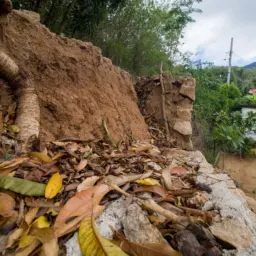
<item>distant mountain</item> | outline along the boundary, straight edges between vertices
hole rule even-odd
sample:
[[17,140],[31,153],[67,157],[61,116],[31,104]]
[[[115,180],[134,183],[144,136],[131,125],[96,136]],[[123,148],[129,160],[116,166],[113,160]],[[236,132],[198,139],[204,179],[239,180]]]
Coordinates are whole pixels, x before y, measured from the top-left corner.
[[250,64],[243,67],[246,69],[256,68],[256,62],[254,62]]

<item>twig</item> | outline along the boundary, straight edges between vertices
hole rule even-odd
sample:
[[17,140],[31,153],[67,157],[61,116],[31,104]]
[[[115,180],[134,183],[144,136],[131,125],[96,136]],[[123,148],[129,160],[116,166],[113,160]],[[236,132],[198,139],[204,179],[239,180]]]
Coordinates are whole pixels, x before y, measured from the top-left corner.
[[169,134],[170,136],[169,130],[169,126],[166,115],[166,110],[165,106],[166,102],[165,95],[165,89],[163,81],[163,62],[161,62],[160,69],[160,81],[162,93],[162,112],[165,125],[166,133],[166,137],[169,142]]
[[116,145],[114,141],[109,132],[106,121],[105,120],[104,118],[102,121],[102,122],[105,133],[106,138],[110,144],[114,147],[116,147]]

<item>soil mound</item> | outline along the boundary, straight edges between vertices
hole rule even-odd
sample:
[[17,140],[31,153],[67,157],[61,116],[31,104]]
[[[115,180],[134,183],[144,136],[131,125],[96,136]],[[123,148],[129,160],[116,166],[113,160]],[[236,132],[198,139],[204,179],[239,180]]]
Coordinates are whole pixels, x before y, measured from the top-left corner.
[[45,26],[41,25],[39,15],[35,13],[24,11],[16,11],[9,16],[9,23],[5,31],[4,49],[7,49],[9,56],[13,58],[22,70],[31,78],[35,85],[40,102],[41,116],[41,129],[40,134],[42,142],[46,142],[65,137],[75,137],[79,139],[101,139],[104,135],[103,120],[106,121],[109,132],[114,140],[119,140],[126,134],[130,134],[135,138],[141,140],[149,137],[148,128],[137,106],[137,97],[133,86],[132,77],[126,72],[113,65],[111,60],[103,57],[100,49],[91,44],[76,40],[61,37],[49,31]]

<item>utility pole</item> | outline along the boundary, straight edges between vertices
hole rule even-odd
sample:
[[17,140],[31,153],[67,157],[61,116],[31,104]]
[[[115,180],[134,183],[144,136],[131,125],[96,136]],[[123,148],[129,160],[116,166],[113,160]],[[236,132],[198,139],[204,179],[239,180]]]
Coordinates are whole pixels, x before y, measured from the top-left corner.
[[233,36],[231,39],[231,43],[229,55],[229,64],[228,71],[227,82],[228,86],[230,84],[231,74],[232,61],[233,47]]

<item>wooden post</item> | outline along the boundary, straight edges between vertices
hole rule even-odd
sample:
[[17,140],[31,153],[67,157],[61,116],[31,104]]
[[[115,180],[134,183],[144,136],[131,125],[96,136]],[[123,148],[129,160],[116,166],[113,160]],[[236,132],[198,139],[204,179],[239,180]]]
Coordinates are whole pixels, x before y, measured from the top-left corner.
[[163,81],[163,62],[161,62],[160,69],[160,80],[162,95],[162,112],[165,126],[166,132],[166,137],[169,142],[169,137],[170,135],[169,130],[169,126],[168,121],[166,115],[166,101],[165,97],[166,93],[165,94],[165,89]]

